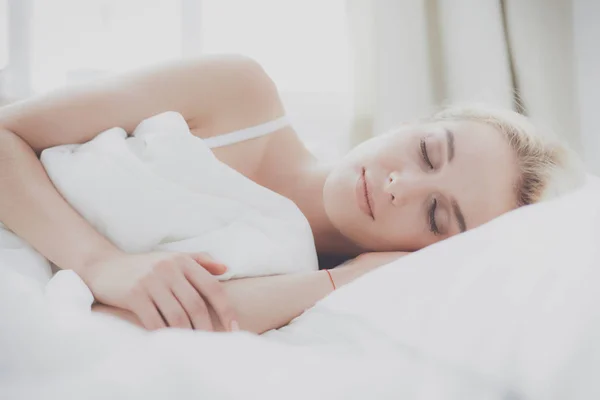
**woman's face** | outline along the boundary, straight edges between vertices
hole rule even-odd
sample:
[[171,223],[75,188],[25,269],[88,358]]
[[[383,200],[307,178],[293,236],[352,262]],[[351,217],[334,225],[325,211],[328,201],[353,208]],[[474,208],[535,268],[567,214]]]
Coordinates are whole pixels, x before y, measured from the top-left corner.
[[356,147],[337,165],[327,178],[324,189],[325,209],[332,223],[342,234],[362,248],[372,251],[408,251],[417,250],[465,230],[478,226],[514,208],[516,201],[514,189],[518,174],[516,156],[501,133],[490,125],[472,121],[441,121],[427,124],[406,126],[393,133],[378,136]]

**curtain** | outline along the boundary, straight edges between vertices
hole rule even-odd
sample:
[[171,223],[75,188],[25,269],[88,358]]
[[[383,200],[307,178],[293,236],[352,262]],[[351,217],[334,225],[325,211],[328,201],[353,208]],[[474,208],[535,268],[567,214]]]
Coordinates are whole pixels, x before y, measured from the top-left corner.
[[446,104],[470,102],[477,102],[499,107],[509,107],[529,115],[549,135],[558,134],[578,151],[581,145],[579,134],[575,91],[571,2],[564,0],[375,0],[371,1],[347,0],[353,52],[355,100],[351,138],[355,144],[375,134],[392,128],[402,122],[427,115]]
[[596,174],[600,176],[600,135],[598,131],[598,109],[600,105],[600,53],[598,43],[600,36],[600,1],[574,0],[573,5],[573,20],[575,40],[575,53],[577,85],[577,103],[579,110],[579,117],[584,158],[588,167]]

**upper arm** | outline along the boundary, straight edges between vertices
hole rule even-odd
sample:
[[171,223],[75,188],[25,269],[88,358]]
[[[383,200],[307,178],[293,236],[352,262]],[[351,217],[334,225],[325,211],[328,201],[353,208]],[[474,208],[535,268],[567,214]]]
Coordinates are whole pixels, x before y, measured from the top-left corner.
[[21,137],[37,152],[52,146],[69,143],[79,143],[89,140],[102,131],[118,125],[130,133],[141,120],[164,111],[178,111],[195,129],[197,134],[207,136],[239,126],[256,124],[282,115],[283,111],[275,86],[258,64],[250,59],[238,56],[218,56],[176,63],[118,76],[84,86],[65,89],[0,108],[0,125]]

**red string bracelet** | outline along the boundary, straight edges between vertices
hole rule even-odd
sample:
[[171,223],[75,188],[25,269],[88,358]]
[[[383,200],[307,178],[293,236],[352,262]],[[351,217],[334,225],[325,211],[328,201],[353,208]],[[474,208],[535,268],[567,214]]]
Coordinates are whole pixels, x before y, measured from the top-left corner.
[[336,290],[336,286],[331,274],[329,270],[325,269],[325,273],[326,271],[328,275],[330,280],[333,287],[333,290]]

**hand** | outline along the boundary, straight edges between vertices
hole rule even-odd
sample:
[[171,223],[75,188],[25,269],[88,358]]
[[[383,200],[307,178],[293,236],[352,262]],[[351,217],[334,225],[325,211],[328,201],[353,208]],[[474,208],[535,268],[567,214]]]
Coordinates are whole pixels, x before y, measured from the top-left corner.
[[370,252],[368,253],[364,253],[334,269],[331,270],[335,282],[338,287],[348,283],[367,273],[372,270],[396,260],[399,258],[409,254],[408,252]]
[[206,253],[183,254],[179,253],[160,252],[143,254],[123,254],[96,264],[88,269],[83,279],[99,302],[131,311],[137,316],[145,328],[153,330],[168,326],[212,331],[213,327],[209,313],[209,306],[213,309],[225,329],[237,330],[236,316],[219,281],[213,275],[223,274],[227,270],[224,265],[215,261]]

